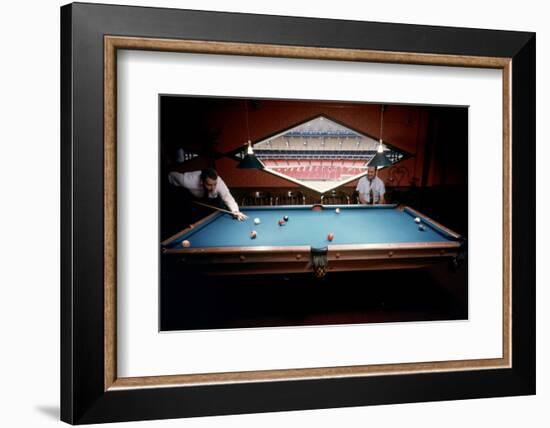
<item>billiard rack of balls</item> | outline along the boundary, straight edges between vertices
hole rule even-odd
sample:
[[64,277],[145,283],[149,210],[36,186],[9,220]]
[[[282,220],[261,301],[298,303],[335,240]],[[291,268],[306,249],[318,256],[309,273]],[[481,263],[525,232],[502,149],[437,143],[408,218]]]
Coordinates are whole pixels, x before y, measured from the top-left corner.
[[[453,261],[464,252],[464,240],[456,233],[409,207],[398,207],[398,209],[407,209],[414,216],[413,220],[420,226],[429,225],[440,229],[454,238],[454,241],[440,242],[394,243],[380,244],[330,244],[330,236],[327,236],[327,246],[323,248],[313,248],[309,246],[247,246],[200,248],[186,247],[170,248],[162,247],[162,252],[166,255],[176,256],[189,268],[209,274],[263,274],[315,272],[320,258],[324,264],[324,272],[420,268],[447,261]],[[181,232],[166,240],[161,244],[165,245],[178,237],[183,235],[204,222],[209,221],[219,213],[213,213]],[[326,209],[331,206],[312,206],[312,210]],[[285,223],[284,218],[281,218],[283,228]]]

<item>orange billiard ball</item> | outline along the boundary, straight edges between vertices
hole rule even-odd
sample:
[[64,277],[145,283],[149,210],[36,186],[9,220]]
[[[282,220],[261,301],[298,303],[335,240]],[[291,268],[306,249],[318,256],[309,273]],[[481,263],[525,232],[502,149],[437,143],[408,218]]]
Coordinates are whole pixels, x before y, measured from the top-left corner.
[[334,235],[332,232],[328,234],[327,239],[329,241],[333,241],[334,237]]
[[190,247],[191,243],[190,245],[190,241],[186,240],[183,240],[182,242],[182,246],[186,248]]

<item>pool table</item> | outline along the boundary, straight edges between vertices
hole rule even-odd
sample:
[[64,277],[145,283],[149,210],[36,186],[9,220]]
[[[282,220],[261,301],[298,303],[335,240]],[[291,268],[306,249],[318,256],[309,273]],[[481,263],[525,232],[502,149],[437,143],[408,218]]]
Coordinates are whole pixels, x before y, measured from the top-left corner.
[[[415,268],[456,258],[462,252],[464,241],[461,236],[409,207],[393,205],[304,205],[290,206],[245,207],[241,210],[249,217],[246,221],[238,221],[227,213],[215,212],[161,243],[162,257],[176,257],[188,266],[213,274],[256,274],[313,272],[320,277],[332,271]],[[288,221],[277,224],[284,216],[288,216]],[[333,233],[333,240],[329,242],[328,233]],[[250,237],[253,230],[257,233],[255,238]],[[260,219],[260,224],[253,223],[256,218]]]

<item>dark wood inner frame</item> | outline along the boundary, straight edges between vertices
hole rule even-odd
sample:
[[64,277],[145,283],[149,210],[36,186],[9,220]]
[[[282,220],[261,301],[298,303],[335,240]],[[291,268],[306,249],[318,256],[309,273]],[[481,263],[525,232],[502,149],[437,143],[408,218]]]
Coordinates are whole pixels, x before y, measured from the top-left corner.
[[[61,389],[61,420],[76,424],[356,406],[526,395],[536,392],[535,219],[536,37],[534,33],[522,32],[248,14],[74,3],[61,7],[61,267]],[[457,366],[439,370],[431,364],[395,367],[370,366],[371,370],[331,373],[331,369],[311,369],[305,378],[292,371],[274,373],[260,372],[252,382],[236,373],[213,384],[208,374],[187,378],[187,386],[175,386],[174,378],[131,378],[114,385],[114,373],[105,358],[114,342],[104,335],[114,317],[114,306],[105,305],[111,290],[103,288],[114,273],[115,264],[105,265],[105,252],[113,233],[105,228],[111,206],[105,192],[110,186],[105,168],[116,166],[105,151],[105,136],[114,133],[113,124],[105,122],[105,112],[114,115],[114,99],[104,99],[105,89],[114,84],[105,80],[106,35],[132,39],[134,49],[144,39],[163,42],[165,50],[185,39],[198,52],[206,46],[266,46],[265,55],[287,52],[290,57],[296,57],[303,46],[329,57],[342,50],[350,52],[349,60],[369,56],[363,60],[436,64],[440,58],[449,58],[451,65],[481,66],[478,58],[492,58],[492,66],[503,70],[505,93],[510,93],[503,110],[506,150],[504,154],[515,173],[509,171],[506,182],[511,188],[504,202],[512,212],[506,212],[504,236],[509,236],[509,252],[504,255],[510,294],[504,317],[511,320],[511,332],[503,326],[503,333],[510,344],[510,366],[486,370]],[[111,61],[116,46],[110,45]],[[110,62],[111,71],[116,71],[116,63]],[[139,49],[157,49],[150,44]],[[239,49],[235,54],[252,54]]]
[[[511,259],[510,255],[511,245],[510,221],[511,217],[511,164],[510,153],[511,95],[510,91],[511,73],[511,58],[421,54],[398,52],[383,52],[363,50],[234,43],[204,41],[105,36],[104,40],[105,52],[105,170],[105,261],[105,390],[121,388],[136,388],[150,386],[165,386],[203,384],[217,384],[231,382],[250,382],[277,379],[283,380],[339,377],[441,371],[506,368],[511,367]],[[117,53],[118,49],[161,51],[191,53],[234,55],[389,63],[451,66],[501,69],[503,85],[503,234],[503,316],[502,327],[503,341],[502,358],[396,364],[332,367],[241,372],[119,378],[116,374],[116,71]]]

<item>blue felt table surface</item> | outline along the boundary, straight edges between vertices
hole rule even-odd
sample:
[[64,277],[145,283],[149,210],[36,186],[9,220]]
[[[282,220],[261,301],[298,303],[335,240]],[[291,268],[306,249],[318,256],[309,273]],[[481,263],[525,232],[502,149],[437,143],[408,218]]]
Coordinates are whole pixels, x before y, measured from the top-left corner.
[[[340,206],[340,215],[335,212],[335,206],[319,211],[312,211],[310,206],[302,207],[246,209],[241,209],[249,218],[245,221],[238,221],[228,214],[218,213],[211,219],[179,237],[169,244],[168,248],[180,247],[183,240],[189,240],[192,248],[222,247],[273,246],[302,246],[321,247],[340,244],[358,244],[432,242],[444,242],[452,239],[437,227],[423,222],[426,230],[420,231],[414,220],[414,215],[407,211],[399,210],[392,206],[380,207]],[[277,222],[286,215],[290,218],[282,227]],[[258,233],[255,239],[250,239],[250,233],[253,229]],[[335,234],[332,243],[326,239],[329,233]],[[261,223],[257,225],[253,223],[255,218],[259,218]]]

